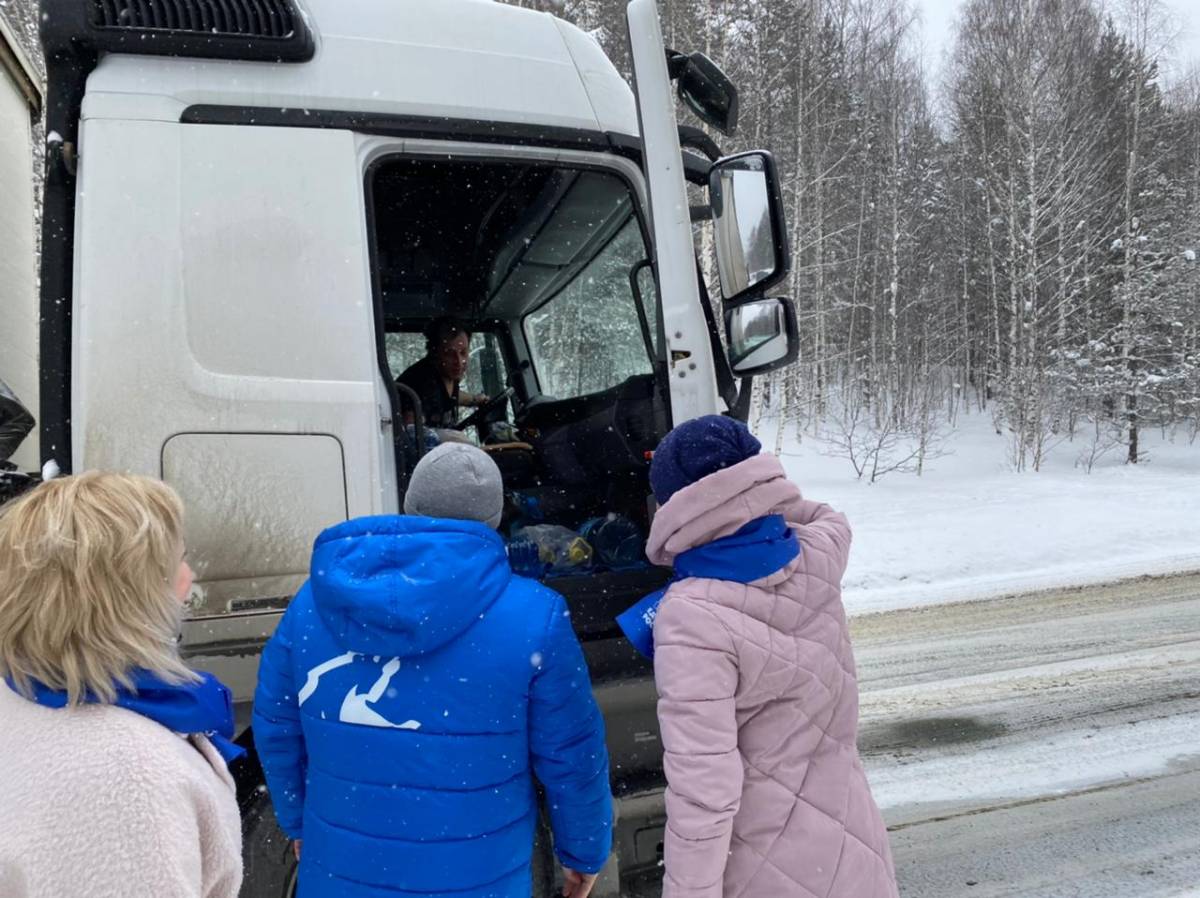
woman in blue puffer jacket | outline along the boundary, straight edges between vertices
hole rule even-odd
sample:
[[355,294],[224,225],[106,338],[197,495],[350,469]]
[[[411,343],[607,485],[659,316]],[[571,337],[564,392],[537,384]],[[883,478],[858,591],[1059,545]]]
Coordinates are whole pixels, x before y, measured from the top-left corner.
[[528,898],[531,892],[531,854],[538,812],[533,775],[545,788],[556,852],[564,868],[565,894],[585,898],[611,850],[612,811],[603,723],[591,692],[589,675],[563,599],[544,586],[512,575],[497,527],[503,502],[499,470],[486,454],[470,446],[446,443],[427,455],[415,469],[405,501],[407,515],[356,519],[328,529],[316,539],[309,581],[301,588],[263,653],[254,710],[254,738],[281,828],[297,843],[300,898],[407,898],[413,896]]

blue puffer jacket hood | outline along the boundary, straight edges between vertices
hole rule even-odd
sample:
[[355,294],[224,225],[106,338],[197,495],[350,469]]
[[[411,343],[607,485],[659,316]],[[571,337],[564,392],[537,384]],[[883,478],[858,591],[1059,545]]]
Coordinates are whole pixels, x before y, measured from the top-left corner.
[[479,620],[504,592],[512,576],[501,536],[483,523],[409,516],[386,515],[354,519],[327,529],[315,541],[310,574],[312,597],[319,615],[337,643],[346,650],[371,655],[406,657],[426,655],[446,645]]

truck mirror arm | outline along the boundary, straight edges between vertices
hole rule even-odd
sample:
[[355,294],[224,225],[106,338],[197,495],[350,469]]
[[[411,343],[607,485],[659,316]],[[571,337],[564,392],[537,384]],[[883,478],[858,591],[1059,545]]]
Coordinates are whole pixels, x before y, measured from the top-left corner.
[[678,128],[680,143],[681,147],[696,150],[707,158],[710,162],[714,162],[721,158],[723,154],[718,144],[702,129],[690,125],[680,124]]
[[730,409],[730,416],[747,424],[748,420],[754,378],[752,374],[741,378],[737,399]]
[[696,260],[697,280],[701,303],[708,328],[719,395],[732,412],[738,405],[739,399],[737,385],[725,351],[720,339],[718,326],[699,260]]

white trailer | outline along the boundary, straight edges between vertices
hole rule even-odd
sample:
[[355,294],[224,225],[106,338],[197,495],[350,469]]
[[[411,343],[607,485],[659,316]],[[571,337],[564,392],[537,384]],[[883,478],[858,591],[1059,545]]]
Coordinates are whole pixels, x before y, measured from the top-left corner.
[[[681,150],[671,85],[708,123],[728,130],[736,119],[736,91],[710,61],[665,50],[653,0],[631,0],[628,11],[636,93],[587,34],[549,15],[477,0],[174,0],[170,3],[58,0],[43,7],[48,129],[40,298],[34,308],[27,260],[16,299],[5,298],[3,312],[22,312],[21,332],[4,330],[3,376],[38,415],[38,434],[16,457],[30,472],[51,459],[63,470],[120,469],[163,477],[183,495],[197,590],[184,635],[184,653],[231,684],[245,725],[261,647],[306,573],[311,541],[321,529],[348,517],[399,512],[408,470],[421,445],[403,426],[395,377],[421,353],[419,331],[437,316],[453,315],[474,328],[474,389],[501,397],[469,422],[502,468],[513,508],[537,506],[545,519],[576,526],[581,516],[615,511],[648,526],[647,455],[674,422],[712,412],[745,413],[749,376],[794,359],[797,335],[790,301],[765,296],[787,273],[787,239],[768,153],[717,160]],[[613,618],[665,576],[646,570],[590,572],[553,582],[568,599],[607,721],[620,823],[606,888],[658,864],[663,821],[661,760],[651,670],[620,637]],[[289,895],[294,874],[251,755],[239,775],[246,820],[247,896]],[[724,287],[728,357],[693,247],[693,221],[712,217],[722,270],[739,273]],[[712,191],[711,207],[690,208],[684,177]],[[539,848],[538,894],[550,895],[548,852]],[[684,142],[713,156],[713,139],[692,129]]]

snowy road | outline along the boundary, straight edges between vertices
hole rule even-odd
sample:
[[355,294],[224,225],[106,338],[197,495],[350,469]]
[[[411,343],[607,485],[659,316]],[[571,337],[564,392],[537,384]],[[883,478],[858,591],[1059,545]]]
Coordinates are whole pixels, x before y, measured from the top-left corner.
[[1015,805],[936,823],[920,824],[891,831],[902,895],[924,898],[993,898],[997,896],[1053,896],[1057,898],[1177,898],[1200,895],[1194,888],[1200,880],[1200,771],[1193,766],[1190,771],[1080,792],[1047,801]]
[[852,619],[862,696],[860,744],[874,791],[890,826],[903,898],[997,898],[1004,895],[1049,898],[1166,898],[1200,895],[1200,828],[1200,577],[1191,576],[873,615]]
[[861,746],[875,792],[890,826],[904,896],[1058,896],[1172,898],[1200,885],[1200,577],[1185,577],[863,617],[853,622],[862,689]]

